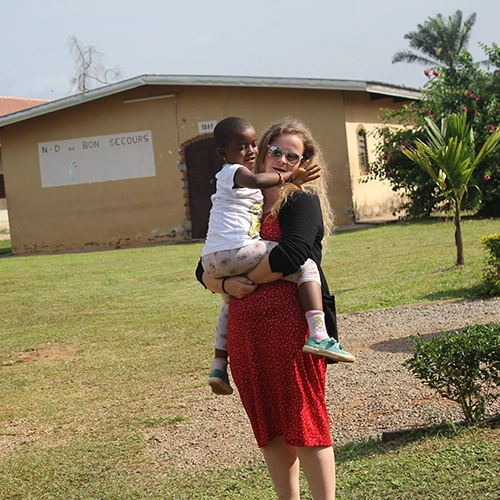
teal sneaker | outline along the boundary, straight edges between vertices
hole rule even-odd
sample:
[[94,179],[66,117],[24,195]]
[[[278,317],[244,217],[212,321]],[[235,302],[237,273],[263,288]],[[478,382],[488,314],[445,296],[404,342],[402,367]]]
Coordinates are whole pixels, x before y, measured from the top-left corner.
[[326,357],[327,358],[339,362],[344,362],[351,363],[355,361],[355,357],[351,354],[343,349],[341,345],[333,338],[329,338],[319,341],[310,336],[303,348],[303,352],[310,354]]
[[224,395],[230,395],[234,392],[229,383],[229,378],[227,372],[217,369],[213,369],[210,374],[209,379],[209,384],[215,394]]

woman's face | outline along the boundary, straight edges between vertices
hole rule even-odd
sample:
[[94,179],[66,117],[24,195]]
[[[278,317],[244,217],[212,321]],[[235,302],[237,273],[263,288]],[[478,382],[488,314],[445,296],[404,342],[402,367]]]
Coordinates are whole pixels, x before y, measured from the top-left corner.
[[291,164],[287,159],[287,153],[294,153],[302,157],[304,153],[304,145],[301,138],[295,135],[289,134],[283,134],[268,144],[271,146],[276,146],[284,153],[279,157],[271,157],[268,151],[265,153],[264,162],[264,172],[278,172],[282,173],[287,172],[292,172],[301,166],[301,160],[294,164]]

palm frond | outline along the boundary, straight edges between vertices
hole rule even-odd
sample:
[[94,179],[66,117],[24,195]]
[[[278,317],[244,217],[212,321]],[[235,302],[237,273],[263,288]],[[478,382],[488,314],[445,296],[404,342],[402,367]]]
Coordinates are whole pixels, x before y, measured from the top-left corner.
[[418,63],[427,66],[439,66],[442,64],[438,60],[427,58],[415,53],[408,50],[403,50],[405,51],[400,51],[393,55],[392,64],[399,62]]
[[472,28],[476,20],[476,13],[471,14],[464,22],[462,11],[458,10],[445,20],[441,14],[437,14],[434,18],[429,17],[423,24],[418,24],[417,29],[404,35],[405,39],[409,40],[409,44],[411,48],[415,49],[423,55],[419,55],[409,51],[402,51],[395,54],[392,62],[407,62],[411,63],[415,62],[425,64],[444,65],[450,68],[455,68],[462,51],[467,48],[470,38]]

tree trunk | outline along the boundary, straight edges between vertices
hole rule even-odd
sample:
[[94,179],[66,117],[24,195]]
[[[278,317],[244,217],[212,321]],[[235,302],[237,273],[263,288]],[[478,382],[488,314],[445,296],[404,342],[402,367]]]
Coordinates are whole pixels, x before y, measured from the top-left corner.
[[454,223],[455,225],[455,240],[457,252],[457,256],[456,265],[464,265],[465,261],[464,260],[464,255],[462,234],[461,227],[461,220],[460,207],[458,202],[455,207]]

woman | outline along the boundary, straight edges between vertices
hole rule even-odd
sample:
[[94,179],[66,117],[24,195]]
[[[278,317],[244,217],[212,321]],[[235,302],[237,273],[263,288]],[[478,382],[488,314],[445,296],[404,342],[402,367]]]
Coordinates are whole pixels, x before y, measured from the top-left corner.
[[[332,218],[326,194],[324,176],[308,185],[304,192],[289,184],[264,190],[264,216],[260,233],[264,238],[280,242],[262,262],[245,277],[215,279],[203,274],[203,281],[210,290],[217,292],[224,290],[234,297],[229,306],[228,349],[232,374],[258,443],[261,448],[279,498],[294,500],[299,499],[299,466],[304,471],[314,499],[335,499],[335,465],[325,398],[326,359],[303,353],[302,348],[308,334],[308,328],[298,297],[296,284],[279,279],[294,272],[310,257],[320,265],[323,238],[332,229]],[[291,172],[309,162],[323,164],[321,153],[309,130],[299,121],[291,119],[273,125],[262,135],[255,172]],[[329,296],[327,284],[321,271],[328,327],[332,336],[337,337],[333,299]],[[269,283],[255,289],[254,283]]]

